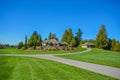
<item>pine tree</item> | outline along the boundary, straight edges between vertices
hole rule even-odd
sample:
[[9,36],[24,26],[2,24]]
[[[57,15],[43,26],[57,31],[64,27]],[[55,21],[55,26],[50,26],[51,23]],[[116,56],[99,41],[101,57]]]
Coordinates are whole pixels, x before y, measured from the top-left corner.
[[19,48],[17,49],[21,49],[23,46],[23,42],[19,42],[17,47]]
[[75,39],[77,44],[75,45],[77,46],[81,43],[79,42],[83,40],[82,39],[81,36],[82,38],[82,32],[80,28],[79,28],[77,33],[76,34]]
[[52,39],[52,33],[50,31],[48,38],[48,39]]
[[67,42],[68,30],[65,30],[63,36],[62,35],[62,40],[60,41],[64,41]]
[[37,44],[37,46],[42,46],[42,39],[41,35],[38,35]]
[[70,28],[68,31],[67,42],[69,45],[73,37],[72,29]]
[[36,49],[36,46],[40,46],[42,43],[42,39],[40,35],[37,35],[39,34],[35,31],[32,35],[28,41],[29,48],[30,47],[34,47],[32,48]]
[[58,37],[57,39],[56,34],[52,34],[50,31],[48,38],[49,39],[54,39],[58,40]]
[[102,25],[97,35],[96,40],[96,45],[97,47],[102,49],[106,49],[106,48],[108,45],[108,41],[107,34],[106,30],[105,25]]
[[25,49],[27,49],[27,34],[25,37]]
[[71,43],[70,41],[70,46],[74,47],[76,45],[76,41],[75,38],[72,38]]
[[119,47],[119,42],[117,40],[113,39],[112,38],[111,49],[113,51],[118,51]]

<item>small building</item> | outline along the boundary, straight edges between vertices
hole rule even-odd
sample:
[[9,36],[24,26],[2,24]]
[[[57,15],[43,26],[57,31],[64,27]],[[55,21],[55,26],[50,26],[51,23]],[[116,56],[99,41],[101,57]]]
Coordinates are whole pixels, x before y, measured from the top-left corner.
[[90,42],[85,42],[84,45],[83,43],[81,47],[84,48],[94,48],[95,46],[96,45]]
[[45,46],[67,46],[67,43],[66,42],[58,41],[55,39],[48,39],[50,40],[46,40],[42,42],[42,45]]

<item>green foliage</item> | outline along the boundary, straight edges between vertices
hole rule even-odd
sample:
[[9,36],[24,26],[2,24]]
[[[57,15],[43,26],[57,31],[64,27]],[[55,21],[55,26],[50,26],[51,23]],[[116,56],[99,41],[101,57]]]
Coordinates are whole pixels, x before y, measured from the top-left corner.
[[[64,33],[62,37],[61,41],[64,41],[68,43],[68,45],[73,46],[79,46],[80,41],[82,41],[82,37],[81,39],[82,35],[82,32],[80,28],[79,28],[77,33],[76,31],[76,36],[74,37],[73,33],[71,28],[69,29],[64,31]],[[73,38],[74,38],[74,39],[73,40]]]
[[52,33],[50,31],[48,38],[48,39],[52,39]]
[[42,46],[42,39],[41,35],[38,35],[37,42],[37,46]]
[[82,38],[82,32],[80,28],[79,28],[77,33],[76,31],[75,41],[76,39],[76,46],[79,46],[79,44],[82,40],[81,36]]
[[109,43],[107,36],[107,31],[106,33],[105,25],[102,25],[97,35],[96,40],[96,46],[101,49],[106,49],[107,45],[108,47],[108,41]]
[[21,49],[23,46],[23,42],[19,42],[18,45],[18,49]]
[[114,39],[112,39],[111,46],[111,50],[114,51],[119,51],[119,45],[120,45],[118,41]]
[[51,51],[37,50],[25,50],[13,48],[9,48],[5,49],[0,49],[0,54],[62,54],[69,53],[78,52],[86,50],[85,48],[81,48],[77,50],[73,50],[67,51],[69,50],[64,51],[58,50],[60,51]]
[[117,51],[120,52],[120,44],[119,42],[118,49]]
[[70,43],[73,37],[73,33],[71,27],[68,31],[67,40],[67,42],[70,46]]
[[27,57],[0,57],[0,80],[102,80],[100,79],[107,80],[115,80],[115,79],[99,74],[86,70],[70,66],[60,63],[53,61],[42,59],[33,58]]
[[69,30],[65,30],[64,35],[63,33],[62,40],[60,41],[64,41],[68,43],[69,46],[70,44],[70,43],[73,37],[73,33],[71,27]]
[[25,36],[25,49],[27,49],[27,36]]
[[56,34],[52,34],[50,31],[48,38],[49,39],[54,39],[58,40],[58,37],[57,39]]
[[24,50],[26,49],[26,47],[24,43],[21,49]]
[[81,46],[83,43],[83,41],[80,41],[79,45],[77,46],[81,48]]
[[92,39],[86,39],[88,40],[84,40],[83,43],[88,42],[90,42],[96,44],[96,40]]
[[0,43],[0,49],[7,48],[16,48],[18,46],[15,45],[3,44]]
[[71,43],[70,41],[70,46],[75,47],[75,46],[77,43],[75,39],[76,38],[72,38]]
[[68,30],[65,30],[64,35],[63,33],[62,40],[60,41],[64,41],[67,42]]
[[29,48],[30,47],[34,47],[32,48],[36,49],[36,46],[41,46],[42,44],[42,40],[40,35],[37,35],[39,34],[35,31],[32,35],[28,41]]

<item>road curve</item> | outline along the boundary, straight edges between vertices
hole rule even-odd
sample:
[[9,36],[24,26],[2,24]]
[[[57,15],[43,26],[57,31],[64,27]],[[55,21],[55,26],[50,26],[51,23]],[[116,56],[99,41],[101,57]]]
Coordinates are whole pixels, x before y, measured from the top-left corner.
[[96,64],[85,62],[79,61],[68,59],[58,57],[50,55],[48,56],[32,56],[30,57],[41,58],[46,59],[59,62],[62,63],[73,66],[80,68],[81,68],[91,71],[104,75],[112,77],[118,79],[120,79],[120,68],[111,67],[102,65]]
[[120,68],[111,67],[102,65],[96,64],[85,62],[79,61],[68,59],[57,57],[53,55],[70,55],[77,54],[85,52],[87,52],[91,51],[91,49],[87,49],[87,50],[79,52],[73,53],[59,54],[45,54],[47,55],[41,54],[32,54],[34,55],[30,54],[0,54],[0,56],[24,56],[37,58],[41,58],[50,60],[59,62],[65,64],[73,66],[80,68],[81,68],[91,71],[104,75],[112,77],[118,79],[120,79]]

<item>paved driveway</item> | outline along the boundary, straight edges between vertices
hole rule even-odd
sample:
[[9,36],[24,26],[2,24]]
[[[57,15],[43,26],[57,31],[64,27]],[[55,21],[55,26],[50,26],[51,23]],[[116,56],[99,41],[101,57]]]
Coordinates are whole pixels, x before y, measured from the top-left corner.
[[0,56],[24,56],[37,58],[41,58],[50,60],[59,62],[65,64],[73,66],[80,68],[81,68],[91,71],[105,75],[110,76],[114,78],[120,79],[120,68],[111,67],[102,65],[96,64],[85,62],[79,61],[68,59],[57,57],[53,55],[72,55],[81,53],[91,51],[91,49],[88,49],[85,51],[73,53],[61,54],[50,54],[46,55],[38,54],[40,55],[35,55],[29,54],[31,55],[27,54],[0,54]]

